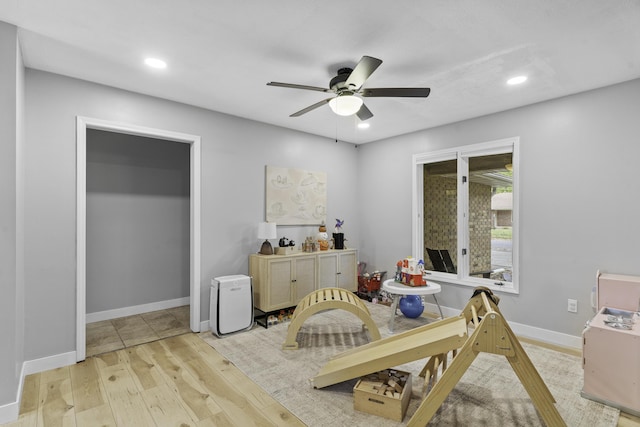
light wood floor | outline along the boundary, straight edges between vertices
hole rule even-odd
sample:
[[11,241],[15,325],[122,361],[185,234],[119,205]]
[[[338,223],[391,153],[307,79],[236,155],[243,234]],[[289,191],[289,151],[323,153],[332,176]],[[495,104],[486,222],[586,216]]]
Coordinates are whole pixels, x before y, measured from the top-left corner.
[[[303,426],[304,424],[195,334],[190,333],[95,356],[75,365],[26,376],[18,421],[4,425],[13,427],[70,426],[218,426]],[[622,413],[617,427],[640,427],[640,418]],[[553,349],[579,355],[576,351],[547,345]]]
[[304,424],[195,334],[191,333],[87,358],[83,363],[26,376],[19,419],[7,426],[223,426],[304,426]]

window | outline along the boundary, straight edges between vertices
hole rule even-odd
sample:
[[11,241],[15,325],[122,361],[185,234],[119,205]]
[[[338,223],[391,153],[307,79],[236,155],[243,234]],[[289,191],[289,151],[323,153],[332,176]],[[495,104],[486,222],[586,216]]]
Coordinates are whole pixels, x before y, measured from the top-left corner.
[[414,178],[413,234],[413,256],[424,260],[427,272],[434,280],[471,286],[485,286],[507,292],[518,293],[517,267],[518,204],[517,175],[519,137],[472,145],[430,153],[417,154],[413,156]]

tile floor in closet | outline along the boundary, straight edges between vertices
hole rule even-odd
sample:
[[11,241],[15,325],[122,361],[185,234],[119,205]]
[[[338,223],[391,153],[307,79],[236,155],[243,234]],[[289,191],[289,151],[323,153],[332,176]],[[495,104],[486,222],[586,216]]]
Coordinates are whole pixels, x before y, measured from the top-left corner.
[[174,308],[91,323],[86,325],[86,356],[88,357],[165,338],[190,332],[189,323],[189,305]]

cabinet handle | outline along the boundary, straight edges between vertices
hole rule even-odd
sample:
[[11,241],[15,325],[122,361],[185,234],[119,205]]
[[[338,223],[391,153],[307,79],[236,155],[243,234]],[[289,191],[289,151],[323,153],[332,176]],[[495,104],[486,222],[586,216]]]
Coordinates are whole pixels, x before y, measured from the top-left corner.
[[294,283],[298,280],[294,279],[290,281],[292,282],[293,283]]
[[339,275],[342,273],[340,272],[335,273],[338,275]]

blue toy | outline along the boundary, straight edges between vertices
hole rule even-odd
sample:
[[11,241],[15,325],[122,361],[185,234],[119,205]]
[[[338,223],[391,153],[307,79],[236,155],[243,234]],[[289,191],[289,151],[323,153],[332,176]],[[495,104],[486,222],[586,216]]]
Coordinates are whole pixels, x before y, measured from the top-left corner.
[[417,318],[423,313],[424,309],[424,305],[422,299],[419,295],[406,295],[401,298],[399,302],[399,306],[401,311],[406,317],[411,318]]

